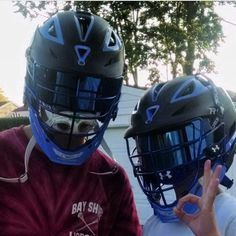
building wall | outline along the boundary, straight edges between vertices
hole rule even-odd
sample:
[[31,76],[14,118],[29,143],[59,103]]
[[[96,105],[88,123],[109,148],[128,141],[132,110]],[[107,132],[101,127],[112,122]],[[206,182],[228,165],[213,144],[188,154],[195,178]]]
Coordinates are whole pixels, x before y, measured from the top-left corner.
[[136,178],[134,177],[132,167],[127,154],[126,147],[126,143],[124,137],[123,139],[124,133],[127,127],[117,127],[119,128],[110,127],[105,133],[104,137],[112,152],[116,160],[125,170],[129,178],[134,196],[141,224],[144,224],[148,217],[152,215],[152,210],[147,200],[140,187]]

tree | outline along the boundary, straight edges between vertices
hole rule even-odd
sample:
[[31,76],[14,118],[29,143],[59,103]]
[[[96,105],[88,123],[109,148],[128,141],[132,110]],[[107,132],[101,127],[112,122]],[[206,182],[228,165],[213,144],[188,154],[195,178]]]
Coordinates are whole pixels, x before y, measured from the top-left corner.
[[[33,3],[27,1],[25,2],[18,1],[14,3],[17,8],[16,12],[20,12],[22,14],[26,17],[37,17],[41,11],[47,12],[48,16],[56,12],[60,9],[66,10],[75,9],[89,10],[93,13],[101,16],[108,20],[111,24],[118,32],[121,36],[123,40],[126,47],[126,58],[128,66],[128,70],[130,74],[132,74],[134,86],[138,87],[138,67],[144,64],[148,55],[148,51],[145,49],[145,45],[141,36],[140,30],[141,26],[139,26],[140,13],[142,8],[143,2],[115,1],[77,1],[73,2],[69,1],[64,2],[64,4],[60,5],[56,2],[45,2]],[[49,4],[54,7],[54,11],[48,12]],[[124,83],[129,84],[129,80],[127,76]]]
[[[214,2],[194,1],[165,1],[163,2],[147,2],[147,5],[145,14],[149,16],[145,18],[149,21],[152,19],[152,25],[146,33],[148,38],[152,38],[152,44],[155,49],[152,55],[152,59],[163,60],[166,64],[170,64],[172,68],[172,74],[174,78],[179,74],[191,74],[195,71],[201,72],[203,70],[212,71],[214,67],[213,63],[207,55],[208,52],[212,52],[216,53],[219,42],[223,40],[223,34],[219,16],[214,11]],[[156,9],[160,9],[157,15]],[[195,65],[197,61],[199,65]]]
[[[66,1],[62,2],[52,1],[42,1],[38,2],[26,1],[27,2],[18,1],[14,3],[17,9],[16,12],[19,12],[26,17],[35,17],[43,11],[50,15],[56,12],[60,9],[68,10],[73,9],[80,9],[89,10],[93,13],[106,18],[122,37],[126,48],[126,58],[128,66],[128,71],[132,76],[134,86],[139,87],[138,68],[150,69],[149,79],[151,83],[159,81],[159,70],[158,66],[160,62],[170,66],[173,77],[184,74],[191,74],[195,72],[207,71],[209,72],[214,70],[214,65],[207,53],[212,52],[216,53],[219,42],[223,40],[223,35],[219,17],[214,12],[214,2],[194,1]],[[131,80],[126,77],[125,82],[128,86]]]

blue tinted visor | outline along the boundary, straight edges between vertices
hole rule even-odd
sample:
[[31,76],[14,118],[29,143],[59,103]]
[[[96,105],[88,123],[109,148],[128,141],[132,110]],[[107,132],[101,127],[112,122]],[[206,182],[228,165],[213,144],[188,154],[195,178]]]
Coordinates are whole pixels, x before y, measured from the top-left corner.
[[148,135],[136,136],[137,157],[141,163],[143,171],[151,172],[155,173],[155,172],[173,168],[179,166],[183,165],[188,164],[198,159],[204,158],[206,149],[211,145],[216,143],[220,143],[224,135],[224,129],[223,124],[214,129],[209,125],[208,119],[198,119],[191,122],[167,131],[163,132],[154,132]]
[[26,80],[28,87],[43,106],[46,104],[46,108],[51,110],[51,112],[58,113],[62,111],[81,112],[98,113],[102,116],[106,114],[110,109],[113,103],[119,99],[122,82],[122,78],[106,78],[95,76],[82,75],[76,72],[71,73],[53,70],[32,63],[28,63],[27,74]]

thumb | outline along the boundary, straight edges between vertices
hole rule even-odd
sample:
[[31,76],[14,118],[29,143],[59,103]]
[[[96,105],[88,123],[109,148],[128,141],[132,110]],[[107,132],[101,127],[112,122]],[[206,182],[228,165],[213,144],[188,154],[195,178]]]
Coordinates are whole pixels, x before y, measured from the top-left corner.
[[185,211],[176,207],[173,209],[173,210],[177,217],[186,224],[188,225],[192,220],[194,217],[194,215],[187,214]]

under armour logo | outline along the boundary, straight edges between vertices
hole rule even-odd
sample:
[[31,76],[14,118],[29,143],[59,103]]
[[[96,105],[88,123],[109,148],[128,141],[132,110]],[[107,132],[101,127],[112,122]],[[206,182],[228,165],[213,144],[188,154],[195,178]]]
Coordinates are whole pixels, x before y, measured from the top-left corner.
[[219,145],[215,144],[213,144],[213,145],[207,148],[206,147],[206,151],[205,153],[206,157],[211,158],[209,159],[213,159],[218,156],[220,152],[220,148]]
[[220,149],[220,148],[217,144],[213,146],[212,145],[211,149],[213,153],[217,153]]
[[171,171],[166,171],[164,172],[160,172],[159,175],[161,180],[164,180],[166,178],[171,179],[172,178]]

